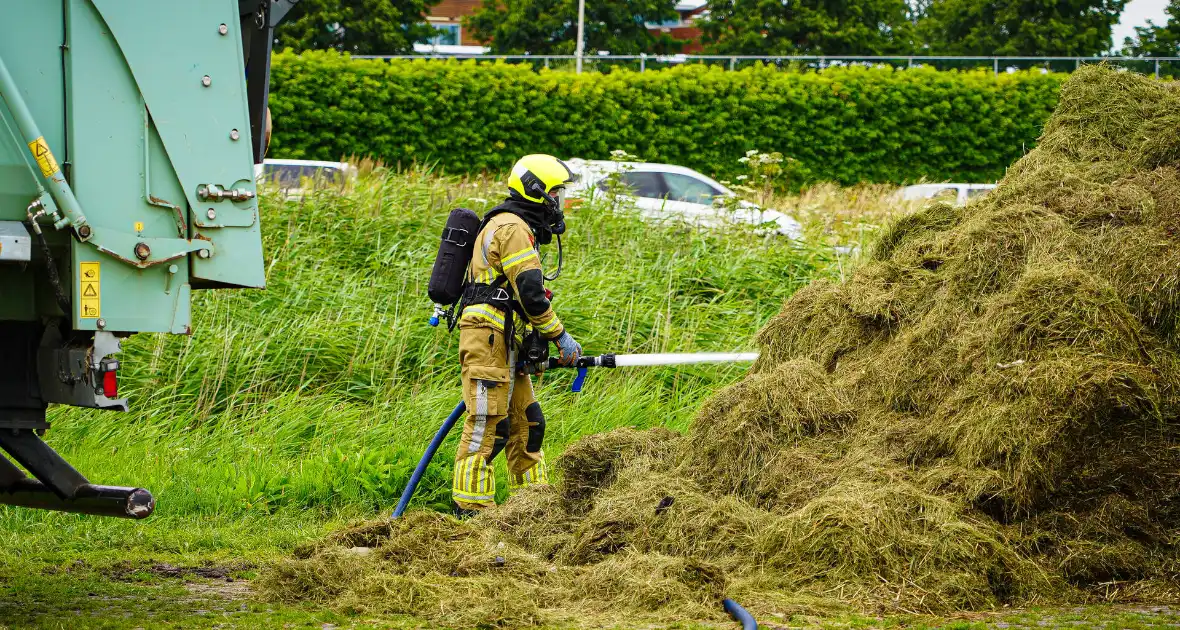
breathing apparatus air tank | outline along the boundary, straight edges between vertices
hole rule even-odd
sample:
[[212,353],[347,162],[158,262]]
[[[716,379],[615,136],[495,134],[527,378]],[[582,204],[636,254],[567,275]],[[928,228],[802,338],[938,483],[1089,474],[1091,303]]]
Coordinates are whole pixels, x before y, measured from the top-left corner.
[[429,325],[438,326],[441,317],[451,318],[449,308],[459,301],[464,291],[466,273],[473,254],[474,245],[481,223],[479,216],[469,209],[457,208],[451,212],[444,226],[438,250],[427,288],[428,297],[436,304]]

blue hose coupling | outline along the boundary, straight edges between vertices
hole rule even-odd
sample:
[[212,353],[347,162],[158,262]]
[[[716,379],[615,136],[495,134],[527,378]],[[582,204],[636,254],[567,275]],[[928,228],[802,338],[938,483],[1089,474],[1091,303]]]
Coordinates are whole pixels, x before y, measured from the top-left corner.
[[429,325],[432,327],[436,327],[439,325],[440,321],[439,317],[436,315],[432,315],[429,320]]

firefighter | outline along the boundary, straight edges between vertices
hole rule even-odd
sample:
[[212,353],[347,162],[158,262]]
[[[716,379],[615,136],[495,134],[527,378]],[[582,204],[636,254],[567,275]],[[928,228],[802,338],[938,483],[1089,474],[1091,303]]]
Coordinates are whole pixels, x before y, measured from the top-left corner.
[[525,334],[536,334],[557,346],[562,365],[570,365],[580,357],[583,351],[553,311],[545,285],[538,249],[566,230],[563,215],[565,187],[577,179],[561,159],[540,154],[524,156],[513,167],[508,184],[509,198],[486,214],[475,242],[459,316],[461,376],[467,415],[455,460],[452,493],[458,515],[467,516],[494,504],[495,484],[492,462],[502,450],[506,455],[511,490],[548,481],[542,446],[546,420],[534,395],[530,376],[517,368],[517,349]]

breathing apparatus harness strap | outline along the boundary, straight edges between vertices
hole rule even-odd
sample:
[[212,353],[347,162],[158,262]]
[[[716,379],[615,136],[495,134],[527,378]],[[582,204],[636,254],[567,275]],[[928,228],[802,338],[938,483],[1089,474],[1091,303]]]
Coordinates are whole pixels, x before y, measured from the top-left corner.
[[503,329],[506,351],[510,354],[515,346],[515,315],[525,316],[523,308],[513,296],[512,288],[507,280],[507,276],[501,275],[496,278],[490,283],[479,283],[472,281],[468,283],[458,307],[459,316],[456,320],[462,317],[464,309],[469,306],[480,305],[489,305],[504,314],[504,322]]

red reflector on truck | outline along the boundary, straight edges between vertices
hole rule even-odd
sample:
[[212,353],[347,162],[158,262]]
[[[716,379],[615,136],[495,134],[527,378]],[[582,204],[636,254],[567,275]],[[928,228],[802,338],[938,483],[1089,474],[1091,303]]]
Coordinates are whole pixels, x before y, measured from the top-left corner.
[[112,399],[117,398],[117,373],[112,370],[103,373],[103,380],[102,384],[104,396]]

